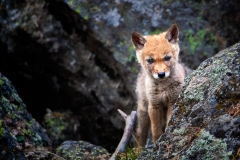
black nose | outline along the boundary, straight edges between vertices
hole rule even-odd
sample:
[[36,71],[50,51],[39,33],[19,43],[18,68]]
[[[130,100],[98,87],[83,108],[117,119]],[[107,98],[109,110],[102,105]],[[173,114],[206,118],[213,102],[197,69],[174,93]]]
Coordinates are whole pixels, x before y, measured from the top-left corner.
[[165,72],[159,72],[158,75],[159,78],[161,78],[165,77]]

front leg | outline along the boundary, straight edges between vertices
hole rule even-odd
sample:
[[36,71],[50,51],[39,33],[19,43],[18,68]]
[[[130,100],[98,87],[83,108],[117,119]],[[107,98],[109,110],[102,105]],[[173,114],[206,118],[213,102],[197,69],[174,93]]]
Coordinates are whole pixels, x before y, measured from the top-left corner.
[[145,146],[148,134],[149,126],[149,122],[150,122],[148,113],[147,112],[147,111],[142,110],[138,108],[137,113],[137,135],[136,139],[137,137],[137,142],[138,148],[143,148]]
[[166,120],[165,115],[164,117],[164,112],[163,108],[162,108],[158,106],[154,106],[151,104],[149,104],[148,109],[148,111],[150,119],[151,124],[152,140],[155,145],[156,143],[156,142],[163,133],[164,132],[163,128],[165,128]]
[[166,119],[167,117],[166,126],[167,126],[172,114],[172,110],[174,103],[170,103],[168,106],[167,111],[167,116]]

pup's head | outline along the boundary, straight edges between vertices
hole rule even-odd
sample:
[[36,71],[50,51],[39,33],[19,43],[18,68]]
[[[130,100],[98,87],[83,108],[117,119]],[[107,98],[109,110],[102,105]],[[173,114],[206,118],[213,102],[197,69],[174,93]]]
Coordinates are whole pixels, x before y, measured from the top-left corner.
[[132,40],[132,44],[133,43],[136,50],[137,58],[142,67],[154,78],[156,79],[163,80],[170,76],[171,72],[172,72],[176,62],[178,61],[179,49],[178,40],[179,32],[178,28],[176,24],[173,24],[167,31],[159,34],[158,35],[144,36],[136,32],[132,32],[131,36]]

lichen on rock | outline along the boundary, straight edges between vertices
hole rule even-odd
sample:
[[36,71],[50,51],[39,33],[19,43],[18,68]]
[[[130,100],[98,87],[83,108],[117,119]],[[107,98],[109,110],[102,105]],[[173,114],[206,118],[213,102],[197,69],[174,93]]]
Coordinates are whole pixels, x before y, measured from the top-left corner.
[[225,141],[221,139],[219,139],[209,133],[208,131],[202,130],[199,136],[191,145],[185,153],[182,154],[184,155],[180,157],[181,160],[196,159],[205,159],[203,160],[212,159],[221,159],[225,160],[230,158],[229,157],[232,153],[232,151],[227,151],[227,145]]
[[81,141],[65,141],[57,148],[56,153],[61,156],[67,159],[76,160],[87,160],[91,159],[98,160],[103,160],[108,159],[110,158],[109,154],[106,149],[102,148],[102,147],[91,144],[87,142]]
[[26,149],[30,150],[36,147],[41,147],[50,145],[51,141],[46,134],[44,129],[39,125],[39,123],[34,120],[31,115],[27,112],[26,107],[9,80],[0,73],[0,83],[1,81],[0,90],[0,144],[0,148],[1,152],[0,155],[0,159],[21,159],[25,157],[24,153]]

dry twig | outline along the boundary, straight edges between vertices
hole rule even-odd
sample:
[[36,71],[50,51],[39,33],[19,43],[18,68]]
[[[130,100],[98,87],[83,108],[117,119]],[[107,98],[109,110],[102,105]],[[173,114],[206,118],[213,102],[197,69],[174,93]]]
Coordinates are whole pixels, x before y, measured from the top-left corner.
[[137,113],[136,111],[132,111],[130,115],[125,114],[124,112],[119,109],[118,110],[118,111],[124,119],[126,124],[124,129],[124,133],[120,142],[118,146],[117,147],[117,148],[111,157],[110,160],[115,160],[116,156],[119,152],[121,152],[125,151],[126,147],[129,142],[130,139],[133,132],[134,124],[136,119]]

